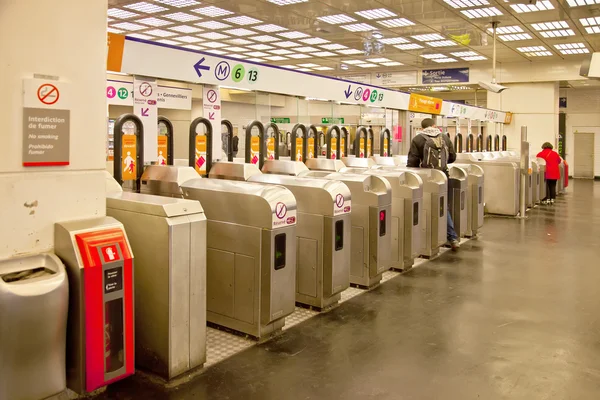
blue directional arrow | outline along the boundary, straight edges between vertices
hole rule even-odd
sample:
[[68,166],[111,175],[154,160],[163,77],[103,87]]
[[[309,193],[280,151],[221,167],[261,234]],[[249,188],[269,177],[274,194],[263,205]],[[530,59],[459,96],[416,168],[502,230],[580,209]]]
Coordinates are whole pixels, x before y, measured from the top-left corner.
[[347,100],[351,95],[353,91],[352,92],[351,85],[349,85],[347,90],[345,91],[344,92],[344,93],[346,97]]
[[202,65],[205,60],[205,57],[202,57],[195,65],[194,63],[194,68],[199,77],[202,77],[202,72],[200,71],[204,70],[206,71],[210,70],[210,66],[204,65]]

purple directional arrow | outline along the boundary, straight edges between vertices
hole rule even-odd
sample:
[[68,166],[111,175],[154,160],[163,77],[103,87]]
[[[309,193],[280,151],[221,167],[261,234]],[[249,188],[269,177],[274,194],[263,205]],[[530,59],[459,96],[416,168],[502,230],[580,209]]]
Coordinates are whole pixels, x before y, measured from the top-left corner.
[[205,60],[205,57],[202,57],[195,65],[194,63],[194,68],[199,77],[202,77],[202,72],[200,71],[204,70],[206,71],[210,70],[210,67],[206,65],[202,65]]
[[209,114],[209,120],[214,120],[215,114],[214,112],[210,113]]
[[353,91],[352,90],[351,85],[349,85],[347,90],[345,91],[344,92],[346,99],[348,99],[351,95]]
[[149,108],[142,108],[141,111],[141,115],[145,117],[149,116]]

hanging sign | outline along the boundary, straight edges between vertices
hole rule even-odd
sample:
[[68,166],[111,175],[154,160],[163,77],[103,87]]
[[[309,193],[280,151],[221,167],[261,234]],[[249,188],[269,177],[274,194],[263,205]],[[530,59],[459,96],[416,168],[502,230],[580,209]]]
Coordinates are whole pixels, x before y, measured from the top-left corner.
[[412,85],[417,84],[417,71],[407,71],[405,72],[401,72],[373,73],[371,79],[372,84],[380,86]]
[[[165,109],[191,110],[192,100],[192,89],[178,88],[162,86],[157,86],[157,102],[158,108]],[[114,80],[107,80],[106,85],[106,96],[108,105],[116,105],[133,106],[133,83]]]
[[332,136],[331,141],[331,159],[336,159],[337,155],[337,138],[333,138]]
[[290,118],[286,117],[282,117],[284,118],[271,118],[270,121],[272,123],[277,123],[275,124],[282,123],[280,124],[286,123],[290,123]]
[[275,150],[275,138],[271,137],[270,136],[267,140],[267,159],[270,160],[274,160]]
[[388,145],[389,141],[386,136],[386,138],[384,138],[383,146],[383,155],[384,157],[388,157],[389,156],[388,151]]
[[168,137],[165,135],[158,135],[158,149],[157,164],[160,165],[167,165],[168,145]]
[[207,158],[206,160],[207,150],[207,141],[205,135],[197,135],[195,139],[195,168],[198,173],[202,175],[206,173],[206,166]]
[[369,138],[369,140],[367,140],[367,156],[365,157],[370,157],[372,154],[372,142]]
[[211,85],[203,85],[203,117],[209,120],[212,126],[213,135],[212,142],[212,148],[213,160],[215,160],[217,155],[221,156],[222,152],[221,148],[222,146],[222,136],[216,133],[221,131],[221,99],[219,87]]
[[504,124],[511,124],[512,122],[513,117],[513,113],[511,112],[506,112],[504,122]]
[[425,84],[452,83],[457,83],[462,82],[464,83],[469,82],[469,68],[449,68],[447,69],[423,70],[422,73],[422,83]]
[[359,157],[361,158],[365,158],[364,147],[364,138],[360,138],[359,143]]
[[296,161],[304,161],[302,157],[303,138],[298,137],[297,139],[296,137]]
[[413,93],[410,96],[408,110],[416,112],[430,114],[440,114],[441,110],[442,100],[440,99]]
[[148,78],[135,76],[134,81],[133,99],[134,105],[134,114],[139,117],[142,122],[144,130],[144,161],[157,161],[157,143],[158,121],[157,92],[157,87],[156,80]]
[[136,180],[137,162],[137,136],[133,135],[123,134],[122,137],[122,150],[121,154],[122,159],[121,161],[122,165],[121,166],[123,171],[122,175],[122,179],[125,181]]
[[250,162],[253,164],[257,164],[259,160],[260,152],[260,140],[259,136],[252,136],[251,139],[251,147]]
[[322,118],[322,124],[344,124],[344,118]]
[[313,137],[309,137],[308,140],[308,144],[307,159],[310,159],[315,158],[316,155],[314,153],[314,146],[315,140]]
[[343,136],[340,140],[340,156],[342,157],[346,157],[345,150],[345,139]]

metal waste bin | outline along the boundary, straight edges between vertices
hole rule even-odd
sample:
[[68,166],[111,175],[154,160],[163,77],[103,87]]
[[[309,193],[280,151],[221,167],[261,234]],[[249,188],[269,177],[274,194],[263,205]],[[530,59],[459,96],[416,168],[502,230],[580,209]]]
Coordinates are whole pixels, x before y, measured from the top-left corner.
[[54,254],[45,253],[0,261],[0,400],[39,400],[58,394],[66,389],[66,369],[65,365],[67,318],[69,298],[68,278],[62,263]]

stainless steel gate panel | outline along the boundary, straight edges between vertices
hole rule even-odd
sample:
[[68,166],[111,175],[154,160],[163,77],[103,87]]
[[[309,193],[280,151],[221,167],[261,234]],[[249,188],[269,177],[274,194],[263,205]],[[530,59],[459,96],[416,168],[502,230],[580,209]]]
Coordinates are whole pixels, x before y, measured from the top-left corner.
[[467,220],[468,216],[467,201],[467,193],[468,187],[467,176],[467,172],[463,169],[459,167],[449,168],[449,178],[448,182],[449,188],[448,202],[456,233],[461,237],[465,236],[467,229]]
[[534,205],[539,203],[541,199],[539,196],[540,194],[540,186],[542,182],[540,175],[541,169],[540,165],[535,158],[531,159],[532,173],[532,202]]
[[546,194],[547,188],[545,178],[546,166],[546,162],[544,159],[540,158],[536,158],[536,161],[540,169],[540,176],[539,197],[540,201],[546,198],[547,196],[547,192]]
[[125,192],[107,194],[107,215],[115,218],[123,224],[127,232],[132,249],[136,255],[135,298],[136,364],[169,380],[192,369],[203,365],[206,360],[206,221],[200,202],[196,201]]
[[371,158],[363,158],[352,156],[348,157],[342,157],[342,161],[347,167],[360,168],[371,168],[376,165],[376,162]]
[[308,167],[304,163],[299,161],[275,160],[268,160],[264,162],[262,170],[263,174],[274,174],[281,175],[298,176],[309,171]]
[[220,161],[212,164],[209,174],[209,178],[214,179],[222,179],[242,181],[246,181],[253,176],[262,174],[257,165],[248,163],[241,163],[224,161]]
[[197,178],[184,183],[182,189],[185,198],[200,201],[208,220],[207,237],[207,321],[248,334],[260,339],[283,326],[285,317],[295,310],[296,246],[296,225],[297,215],[295,198],[289,190],[280,186],[226,180]]
[[321,171],[338,172],[342,168],[347,167],[341,160],[337,159],[333,160],[324,158],[312,158],[306,160],[305,164],[309,170],[314,171]]
[[457,167],[464,169],[467,173],[468,177],[467,196],[467,228],[465,234],[468,237],[476,237],[478,232],[483,226],[484,220],[484,174],[483,170],[480,166],[473,164],[455,164],[450,164],[450,169]]
[[181,185],[186,181],[200,177],[193,167],[181,166],[166,166],[152,165],[146,167],[142,175],[140,193],[180,198],[182,198]]
[[[290,190],[296,198],[298,215],[297,229],[297,269],[296,302],[320,308],[324,308],[339,301],[341,297],[340,293],[348,287],[350,282],[350,258],[351,214],[352,207],[350,190],[343,182],[321,179],[269,174],[251,176],[250,182],[281,185]],[[270,170],[279,170],[276,165],[271,165]]]

